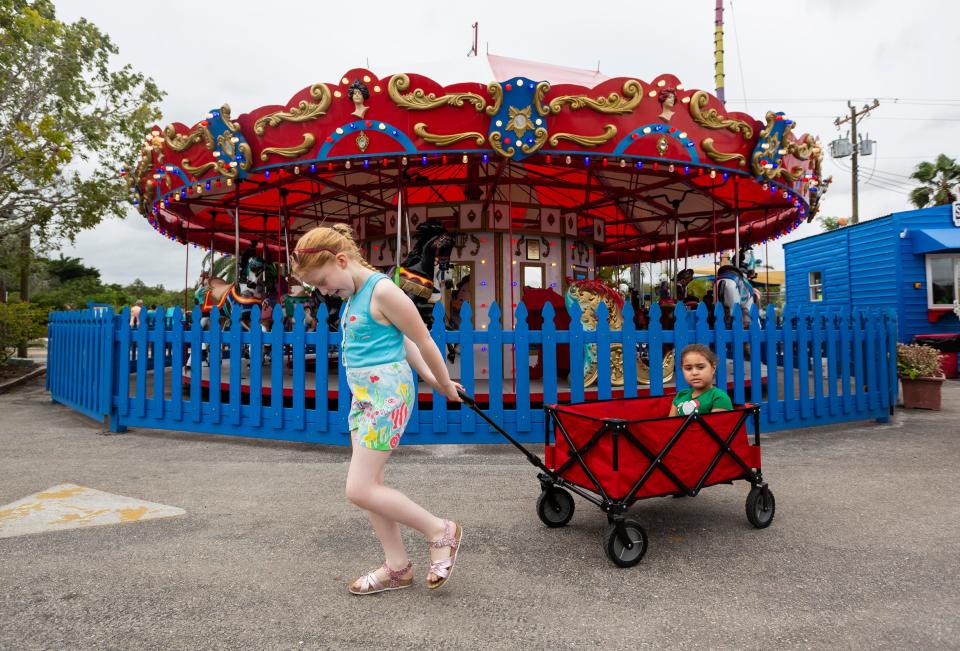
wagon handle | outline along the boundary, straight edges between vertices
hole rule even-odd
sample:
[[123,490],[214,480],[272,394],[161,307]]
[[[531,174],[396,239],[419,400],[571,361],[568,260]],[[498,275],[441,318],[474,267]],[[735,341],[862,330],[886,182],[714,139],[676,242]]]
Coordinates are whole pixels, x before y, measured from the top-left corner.
[[545,466],[538,456],[529,451],[528,449],[516,440],[477,406],[475,400],[464,392],[458,389],[458,393],[461,400],[465,403],[493,428],[508,440],[512,444],[522,452],[532,464],[548,474],[552,474],[550,470]]

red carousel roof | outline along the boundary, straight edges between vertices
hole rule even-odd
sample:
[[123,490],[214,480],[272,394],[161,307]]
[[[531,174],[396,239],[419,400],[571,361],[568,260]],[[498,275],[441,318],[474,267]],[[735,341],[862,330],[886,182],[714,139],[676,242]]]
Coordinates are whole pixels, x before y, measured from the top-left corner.
[[456,230],[458,211],[464,202],[479,204],[482,212],[511,215],[504,229],[521,232],[539,224],[539,210],[552,209],[576,217],[583,234],[593,233],[598,219],[605,231],[598,259],[601,265],[671,258],[676,230],[682,251],[692,255],[732,248],[737,220],[742,242],[758,242],[781,235],[814,216],[821,191],[819,143],[809,135],[794,137],[795,124],[780,113],[768,112],[762,122],[744,113],[726,111],[717,98],[702,90],[687,90],[673,75],[662,75],[649,82],[631,78],[608,79],[592,88],[516,77],[504,82],[441,85],[413,73],[380,78],[368,70],[354,69],[335,83],[318,83],[299,91],[287,104],[262,107],[233,119],[226,104],[191,127],[178,123],[152,129],[131,179],[142,214],[160,231],[173,239],[234,251],[234,214],[238,214],[242,245],[253,239],[282,250],[284,221],[291,241],[319,223],[363,221],[366,240],[382,238],[402,192],[404,207],[422,206],[425,217],[440,219]]

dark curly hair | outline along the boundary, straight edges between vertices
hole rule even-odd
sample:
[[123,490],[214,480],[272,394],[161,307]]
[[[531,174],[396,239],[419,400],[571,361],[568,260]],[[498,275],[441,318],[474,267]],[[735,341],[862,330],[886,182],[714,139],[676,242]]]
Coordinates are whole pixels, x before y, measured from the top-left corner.
[[698,354],[704,357],[712,367],[716,367],[718,363],[718,359],[717,356],[709,347],[702,344],[690,344],[683,349],[681,355],[681,364],[683,364],[685,357],[690,354]]
[[361,80],[357,79],[349,86],[347,96],[352,99],[355,90],[359,90],[365,100],[370,98],[370,93],[367,87]]
[[663,103],[670,94],[674,95],[675,101],[679,99],[678,97],[676,88],[668,86],[660,90],[657,98],[659,103]]

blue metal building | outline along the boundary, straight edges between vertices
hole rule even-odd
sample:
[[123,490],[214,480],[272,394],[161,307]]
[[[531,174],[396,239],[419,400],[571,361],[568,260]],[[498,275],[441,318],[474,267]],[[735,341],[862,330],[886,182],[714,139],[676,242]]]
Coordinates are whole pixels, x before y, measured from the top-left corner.
[[960,260],[960,204],[896,213],[785,244],[786,302],[792,306],[846,306],[852,308],[896,308],[899,322],[898,340],[908,342],[917,334],[960,332],[960,322],[953,311],[953,302],[958,297],[957,273]]

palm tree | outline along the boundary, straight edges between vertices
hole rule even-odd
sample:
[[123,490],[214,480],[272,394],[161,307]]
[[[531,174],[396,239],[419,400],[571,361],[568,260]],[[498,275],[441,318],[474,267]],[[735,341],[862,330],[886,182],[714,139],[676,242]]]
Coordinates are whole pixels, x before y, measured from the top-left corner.
[[[230,256],[223,255],[217,257],[213,265],[213,277],[221,278],[228,283],[233,283],[235,279],[234,266],[234,259]],[[208,252],[204,257],[201,264],[201,269],[210,272],[210,258],[212,253]]]
[[923,184],[912,191],[909,196],[910,201],[918,208],[923,208],[929,205],[942,205],[952,203],[958,199],[954,187],[960,180],[960,167],[954,159],[950,158],[944,154],[940,154],[937,158],[935,163],[925,162],[919,163],[911,177]]

